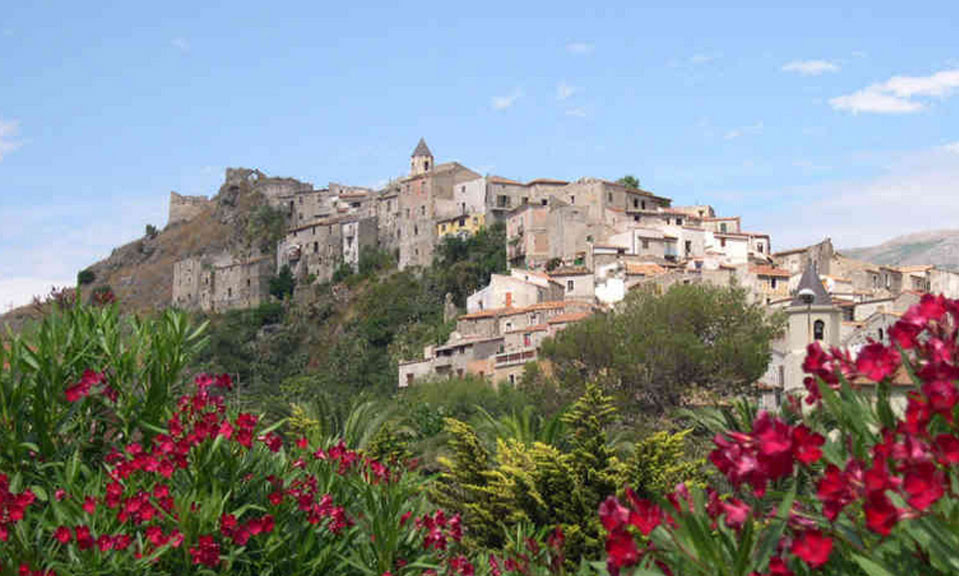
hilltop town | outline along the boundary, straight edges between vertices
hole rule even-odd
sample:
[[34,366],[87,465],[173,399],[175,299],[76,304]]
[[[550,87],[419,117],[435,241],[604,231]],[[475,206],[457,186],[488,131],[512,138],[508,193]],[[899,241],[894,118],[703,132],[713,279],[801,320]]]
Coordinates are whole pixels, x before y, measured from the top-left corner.
[[[739,216],[718,214],[711,205],[676,206],[668,196],[645,190],[632,177],[614,181],[588,177],[571,182],[546,178],[522,182],[494,175],[483,175],[457,162],[438,162],[423,138],[411,153],[408,173],[378,190],[334,183],[321,187],[291,178],[271,177],[256,169],[229,168],[216,198],[170,194],[168,225],[162,234],[187,236],[189,248],[171,251],[153,267],[167,267],[169,306],[212,313],[253,308],[271,300],[270,280],[287,269],[294,279],[294,300],[309,299],[310,287],[330,282],[342,270],[356,271],[366,249],[392,253],[400,270],[428,268],[440,243],[447,237],[468,238],[486,227],[504,227],[509,272],[492,275],[489,284],[466,298],[464,311],[447,302],[446,316],[455,319],[455,329],[444,344],[427,346],[420,355],[398,362],[396,386],[403,388],[425,379],[471,375],[495,382],[518,382],[528,362],[537,360],[542,340],[595,313],[614,309],[630,291],[646,286],[661,291],[677,283],[743,287],[751,301],[788,316],[786,333],[774,344],[771,366],[759,383],[765,404],[777,405],[785,391],[802,386],[801,358],[809,341],[856,347],[872,340],[888,340],[887,327],[926,291],[959,297],[959,273],[928,265],[898,266],[876,265],[851,258],[834,249],[830,240],[798,249],[776,251],[770,234],[744,227]],[[252,197],[262,206],[254,216],[238,216],[235,209]],[[148,243],[119,250],[142,255]],[[268,228],[250,236],[257,226]]]

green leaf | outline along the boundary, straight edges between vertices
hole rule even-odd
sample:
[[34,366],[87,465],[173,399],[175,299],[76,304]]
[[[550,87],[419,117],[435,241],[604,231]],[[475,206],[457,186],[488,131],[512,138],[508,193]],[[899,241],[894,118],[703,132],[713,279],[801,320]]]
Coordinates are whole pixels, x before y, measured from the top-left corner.
[[898,573],[889,570],[874,561],[857,554],[853,554],[853,558],[866,573],[870,576],[898,576]]

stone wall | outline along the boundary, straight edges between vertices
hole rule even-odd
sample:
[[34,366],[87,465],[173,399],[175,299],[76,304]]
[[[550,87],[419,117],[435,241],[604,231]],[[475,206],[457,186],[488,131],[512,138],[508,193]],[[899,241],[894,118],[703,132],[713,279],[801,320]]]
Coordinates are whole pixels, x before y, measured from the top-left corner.
[[205,209],[214,205],[213,201],[203,196],[187,196],[171,191],[170,195],[167,226],[172,225],[177,223],[189,221],[204,211]]

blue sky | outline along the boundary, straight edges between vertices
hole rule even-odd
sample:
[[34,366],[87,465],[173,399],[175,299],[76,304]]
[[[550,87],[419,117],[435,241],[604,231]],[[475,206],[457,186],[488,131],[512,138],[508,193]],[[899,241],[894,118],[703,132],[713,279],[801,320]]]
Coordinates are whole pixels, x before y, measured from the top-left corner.
[[477,170],[519,179],[639,176],[644,187],[681,203],[712,203],[723,214],[742,214],[746,228],[771,232],[775,250],[831,236],[839,246],[865,245],[906,232],[959,225],[959,35],[959,2],[576,2],[390,3],[168,2],[158,3],[18,2],[5,7],[0,25],[0,311],[55,283],[71,282],[78,269],[108,254],[112,247],[141,235],[145,224],[165,225],[167,193],[213,194],[226,166],[246,166],[323,185],[330,181],[374,186],[403,173],[416,140],[425,135],[438,161],[457,160]]

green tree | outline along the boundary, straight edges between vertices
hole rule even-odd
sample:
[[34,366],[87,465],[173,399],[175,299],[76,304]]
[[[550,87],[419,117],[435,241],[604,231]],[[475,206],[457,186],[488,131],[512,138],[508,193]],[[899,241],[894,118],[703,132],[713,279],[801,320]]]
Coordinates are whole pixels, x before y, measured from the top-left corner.
[[264,254],[274,251],[278,243],[283,237],[286,231],[286,216],[282,210],[264,204],[255,210],[249,219],[247,227],[247,245],[256,245]]
[[148,239],[152,239],[156,237],[159,233],[157,227],[151,224],[147,224],[145,228],[145,235]]
[[273,296],[280,300],[292,295],[295,284],[295,280],[289,265],[283,265],[278,274],[269,279],[269,293]]
[[781,316],[768,314],[759,304],[749,304],[743,288],[700,285],[675,285],[662,295],[651,289],[633,291],[616,312],[596,315],[565,330],[543,345],[542,354],[553,362],[557,378],[566,386],[582,386],[584,382],[596,381],[642,408],[659,412],[683,404],[694,392],[732,396],[755,393],[753,385],[767,368],[771,353],[771,341],[781,333],[783,324]]
[[96,276],[93,270],[89,268],[79,271],[77,277],[77,284],[81,286],[90,284],[94,282],[96,278]]
[[433,280],[442,294],[450,293],[458,306],[464,306],[468,295],[489,283],[491,274],[507,272],[505,224],[495,223],[472,236],[464,238],[449,235],[437,247],[431,272]]
[[629,188],[636,189],[640,189],[640,182],[638,178],[633,175],[626,175],[616,181],[620,184]]

